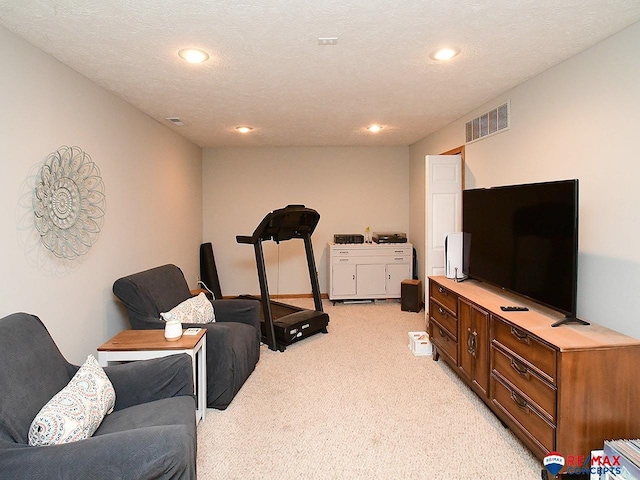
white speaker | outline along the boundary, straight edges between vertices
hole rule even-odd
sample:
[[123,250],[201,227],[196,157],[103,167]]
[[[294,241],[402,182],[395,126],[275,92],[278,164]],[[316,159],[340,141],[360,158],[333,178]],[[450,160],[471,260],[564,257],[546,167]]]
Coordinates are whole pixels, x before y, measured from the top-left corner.
[[460,233],[449,233],[445,235],[444,249],[445,257],[445,274],[447,278],[459,280],[466,278],[463,272],[463,247],[464,243],[463,238],[463,233],[459,232]]

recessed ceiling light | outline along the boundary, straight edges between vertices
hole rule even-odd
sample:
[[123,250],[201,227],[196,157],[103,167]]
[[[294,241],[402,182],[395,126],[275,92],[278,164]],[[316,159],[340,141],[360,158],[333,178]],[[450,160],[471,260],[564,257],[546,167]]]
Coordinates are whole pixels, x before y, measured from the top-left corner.
[[446,47],[435,51],[430,54],[430,58],[440,61],[446,61],[452,59],[460,53],[460,49],[456,48]]
[[338,39],[337,37],[318,37],[318,45],[326,46],[330,46],[337,45]]
[[205,61],[209,58],[209,54],[203,50],[192,48],[186,48],[188,49],[183,49],[178,52],[179,56],[185,60],[190,63],[201,63]]
[[253,128],[245,126],[238,126],[240,127],[236,127],[236,130],[241,133],[248,133],[252,131],[253,129]]
[[376,133],[382,130],[383,127],[379,125],[375,124],[368,127],[367,128],[370,132],[375,133]]

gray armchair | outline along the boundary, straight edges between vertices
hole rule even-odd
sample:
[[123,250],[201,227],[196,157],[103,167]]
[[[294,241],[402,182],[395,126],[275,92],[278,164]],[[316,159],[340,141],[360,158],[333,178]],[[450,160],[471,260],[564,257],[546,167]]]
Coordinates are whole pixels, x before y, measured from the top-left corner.
[[115,388],[116,400],[114,411],[105,417],[93,435],[87,439],[65,444],[45,446],[28,446],[28,434],[31,423],[42,407],[57,393],[67,385],[79,367],[68,363],[62,355],[39,318],[25,313],[17,313],[0,319],[0,443],[0,477],[13,480],[42,478],[61,479],[181,479],[188,480],[196,478],[196,432],[191,359],[185,354],[103,368]]
[[[230,299],[212,300],[215,314],[215,323],[193,324],[183,323],[183,328],[194,327],[202,327],[207,329],[207,403],[210,408],[225,409],[230,403],[255,368],[260,356],[260,303],[252,300]],[[113,286],[113,292],[125,306],[133,329],[164,329],[165,323],[160,317],[160,313],[168,311],[192,296],[182,271],[176,265],[165,265],[118,279]]]

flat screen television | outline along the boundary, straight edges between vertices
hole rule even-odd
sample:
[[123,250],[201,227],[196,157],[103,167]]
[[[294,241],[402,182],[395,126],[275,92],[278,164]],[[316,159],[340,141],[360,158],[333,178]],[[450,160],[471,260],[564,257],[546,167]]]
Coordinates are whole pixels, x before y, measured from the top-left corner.
[[565,314],[567,318],[559,323],[574,322],[587,323],[577,319],[578,209],[578,179],[569,180],[463,190],[463,230],[465,240],[463,270],[467,276],[524,296],[539,303]]

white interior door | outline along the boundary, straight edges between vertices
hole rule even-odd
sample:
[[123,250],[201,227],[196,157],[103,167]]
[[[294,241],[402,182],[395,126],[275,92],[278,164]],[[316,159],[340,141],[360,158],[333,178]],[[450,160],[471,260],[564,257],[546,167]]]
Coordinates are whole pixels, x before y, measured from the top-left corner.
[[444,236],[448,233],[461,231],[462,225],[462,163],[460,155],[426,155],[425,182],[426,192],[425,196],[427,204],[425,210],[426,214],[425,225],[426,253],[425,278],[432,275],[445,275]]

